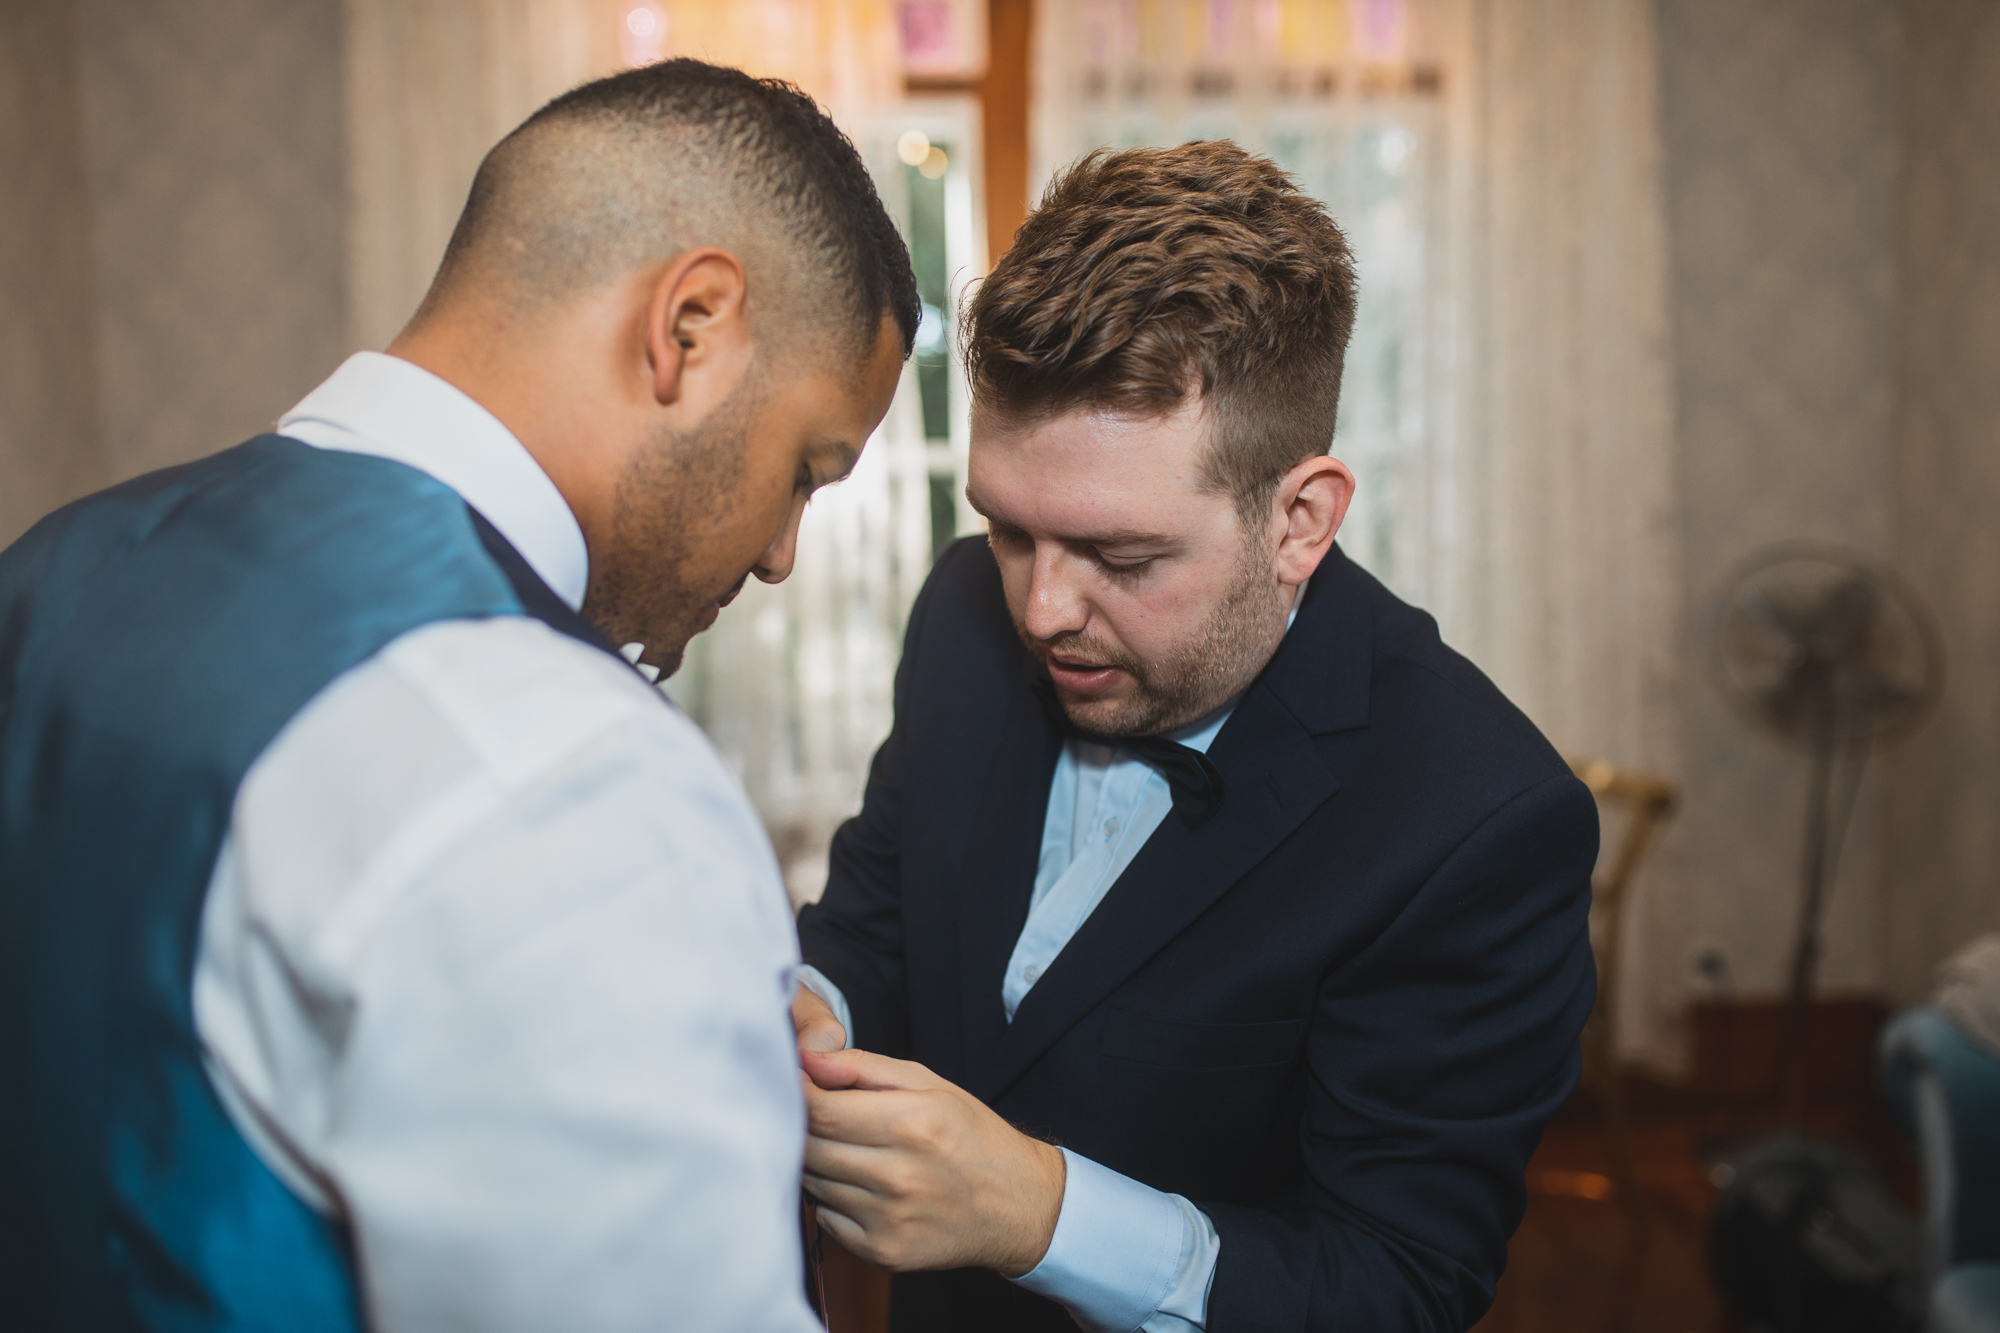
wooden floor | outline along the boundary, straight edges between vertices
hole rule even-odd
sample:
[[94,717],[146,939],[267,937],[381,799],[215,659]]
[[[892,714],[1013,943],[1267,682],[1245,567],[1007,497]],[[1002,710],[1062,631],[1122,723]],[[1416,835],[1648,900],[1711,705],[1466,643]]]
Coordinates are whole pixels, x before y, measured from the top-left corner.
[[[1574,1098],[1551,1126],[1529,1172],[1530,1201],[1526,1217],[1509,1247],[1509,1264],[1490,1312],[1476,1328],[1487,1333],[1739,1333],[1708,1277],[1706,1229],[1718,1194],[1708,1156],[1776,1129],[1776,1107],[1769,1104],[1727,1110],[1690,1106],[1640,1089],[1632,1130],[1634,1163],[1643,1198],[1644,1234],[1635,1265],[1627,1214],[1610,1186],[1611,1158],[1597,1105],[1587,1094]],[[1857,1148],[1877,1165],[1893,1193],[1914,1205],[1914,1164],[1869,1097],[1822,1100],[1808,1114],[1807,1129]]]

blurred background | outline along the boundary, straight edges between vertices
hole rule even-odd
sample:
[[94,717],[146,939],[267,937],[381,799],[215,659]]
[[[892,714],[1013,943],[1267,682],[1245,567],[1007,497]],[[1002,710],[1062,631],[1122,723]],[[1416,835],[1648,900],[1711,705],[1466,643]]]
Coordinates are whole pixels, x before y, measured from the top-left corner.
[[[1727,1144],[1787,1121],[1781,1085],[1795,1067],[1808,1120],[1861,1150],[1905,1207],[1920,1207],[1919,1164],[1876,1113],[1875,1043],[1889,1013],[1929,998],[1937,964],[2000,923],[2000,11],[1987,0],[267,0],[5,0],[0,5],[0,544],[64,500],[255,434],[357,348],[385,346],[417,304],[484,150],[545,99],[593,75],[685,53],[795,80],[822,100],[857,143],[912,247],[926,316],[900,395],[852,479],[812,502],[791,581],[747,589],[668,686],[743,776],[800,900],[820,892],[831,829],[856,808],[868,757],[887,730],[903,617],[936,550],[978,526],[961,499],[968,434],[953,315],[1054,170],[1093,148],[1228,137],[1272,156],[1334,211],[1358,252],[1363,294],[1335,446],[1362,483],[1342,546],[1440,624],[1583,767],[1596,762],[1614,907],[1598,923],[1609,994],[1594,1079],[1545,1147],[1515,1265],[1488,1326],[1731,1327],[1703,1272]],[[1880,753],[1787,730],[1730,653],[1731,582],[1775,542],[1799,542],[1911,613],[1900,651],[1936,659]],[[1783,1054],[1809,848],[1822,848],[1823,924],[1801,1053]],[[1619,1163],[1606,1097],[1628,1112],[1637,1177]],[[1808,827],[1823,767],[1833,815]],[[1649,841],[1613,864],[1634,818]]]

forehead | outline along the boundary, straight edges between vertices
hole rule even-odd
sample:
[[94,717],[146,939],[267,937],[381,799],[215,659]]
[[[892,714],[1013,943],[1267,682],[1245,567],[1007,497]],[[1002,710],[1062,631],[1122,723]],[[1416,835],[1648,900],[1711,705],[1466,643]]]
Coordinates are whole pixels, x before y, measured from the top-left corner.
[[1026,424],[978,413],[973,422],[969,468],[969,498],[989,517],[1028,530],[1061,536],[1119,530],[1162,530],[1207,508],[1206,501],[1217,499],[1204,490],[1200,459],[1208,431],[1199,401],[1193,401],[1165,416],[1142,417],[1083,408]]

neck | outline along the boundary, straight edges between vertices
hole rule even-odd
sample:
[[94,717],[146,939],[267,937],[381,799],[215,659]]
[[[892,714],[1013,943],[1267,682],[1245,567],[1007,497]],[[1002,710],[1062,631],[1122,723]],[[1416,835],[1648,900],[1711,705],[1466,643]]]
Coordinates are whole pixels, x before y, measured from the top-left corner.
[[550,336],[537,336],[529,346],[519,335],[520,317],[514,312],[491,306],[482,311],[455,311],[422,319],[400,334],[387,351],[444,379],[486,409],[510,431],[553,482],[582,529],[593,568],[597,565],[609,534],[618,473],[617,461],[602,443],[608,437],[588,409],[577,410],[592,397],[579,389],[590,382],[590,362],[576,353],[576,340],[564,338],[560,321]]

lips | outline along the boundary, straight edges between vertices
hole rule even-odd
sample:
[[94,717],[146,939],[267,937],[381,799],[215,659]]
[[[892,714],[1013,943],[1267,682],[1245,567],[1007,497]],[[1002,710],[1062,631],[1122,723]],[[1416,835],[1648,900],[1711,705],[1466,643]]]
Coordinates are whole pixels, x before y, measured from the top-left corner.
[[1101,694],[1114,687],[1127,673],[1120,667],[1092,663],[1078,659],[1067,659],[1052,655],[1045,660],[1052,679],[1059,688],[1073,694],[1091,696]]

